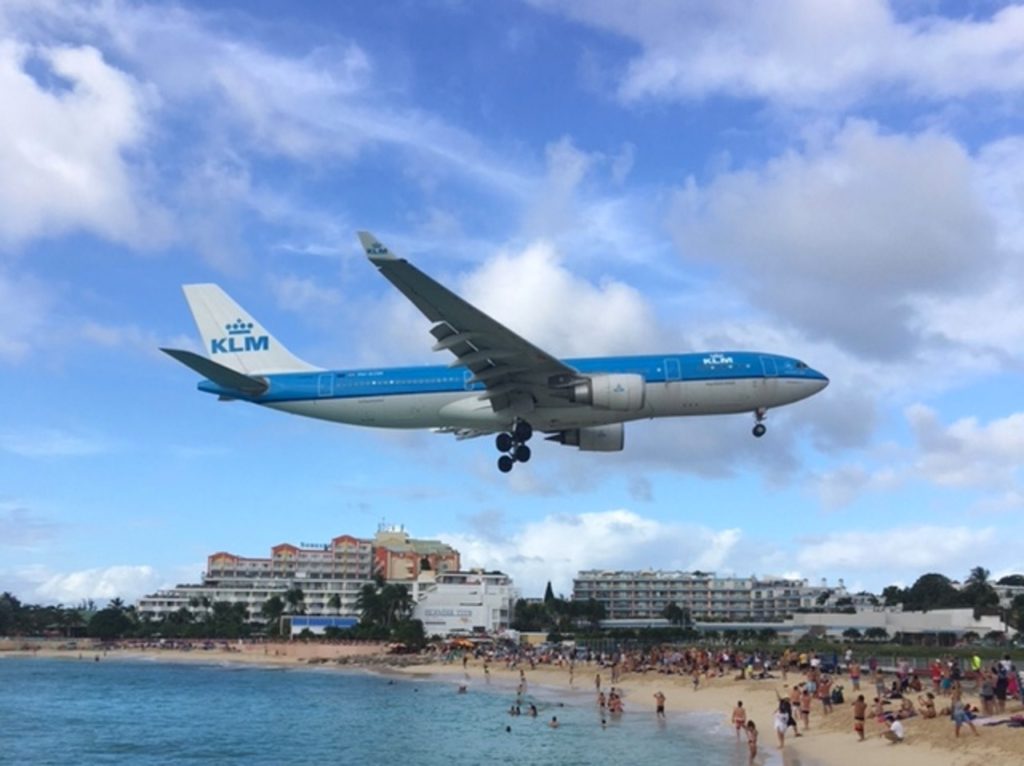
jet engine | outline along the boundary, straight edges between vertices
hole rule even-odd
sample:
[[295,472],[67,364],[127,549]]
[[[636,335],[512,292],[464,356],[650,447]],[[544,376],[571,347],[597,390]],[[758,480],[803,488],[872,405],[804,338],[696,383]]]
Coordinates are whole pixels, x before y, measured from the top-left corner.
[[604,452],[621,451],[624,445],[624,426],[620,423],[609,425],[566,430],[547,438],[567,446],[575,446],[582,451],[600,451]]
[[610,374],[594,376],[575,385],[569,399],[575,403],[590,405],[598,409],[632,412],[643,408],[645,401],[645,382],[643,376],[636,374]]

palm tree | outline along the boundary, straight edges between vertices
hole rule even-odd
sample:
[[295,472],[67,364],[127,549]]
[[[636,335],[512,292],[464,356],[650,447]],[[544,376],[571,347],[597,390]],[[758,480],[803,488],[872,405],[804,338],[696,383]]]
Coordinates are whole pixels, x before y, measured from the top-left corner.
[[300,614],[304,613],[304,593],[301,588],[297,586],[293,586],[286,591],[285,596],[285,600],[288,606],[289,613],[294,614]]
[[119,597],[115,597],[108,602],[108,609],[113,609],[122,612],[127,608],[123,600]]
[[261,607],[260,613],[266,619],[269,633],[269,628],[275,623],[277,623],[279,635],[281,631],[281,622],[285,607],[284,601],[276,594],[266,600]]
[[355,605],[360,614],[361,620],[365,625],[375,626],[383,622],[383,602],[379,595],[377,586],[372,583],[367,583],[361,589],[356,599]]
[[400,584],[388,584],[380,591],[380,597],[383,602],[383,610],[385,626],[390,628],[396,623],[406,618],[411,614],[414,604],[407,587]]
[[333,609],[336,615],[340,613],[341,602],[340,595],[335,593],[328,598],[327,604],[328,608]]

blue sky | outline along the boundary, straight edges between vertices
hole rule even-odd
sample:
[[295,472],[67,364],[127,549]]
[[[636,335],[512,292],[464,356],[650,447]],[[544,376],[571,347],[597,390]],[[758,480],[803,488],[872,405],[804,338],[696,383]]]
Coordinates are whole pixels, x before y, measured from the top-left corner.
[[[0,588],[36,602],[134,597],[168,584],[196,580],[212,551],[260,556],[277,542],[325,541],[338,534],[371,535],[382,520],[456,545],[466,565],[506,569],[531,596],[549,579],[564,593],[578,568],[679,568],[823,578],[874,591],[931,570],[962,578],[976,564],[1000,574],[1024,570],[1024,410],[1021,405],[1024,302],[1024,6],[992,3],[887,2],[573,2],[216,3],[13,2],[0,8],[0,424]],[[831,377],[823,395],[769,415],[769,436],[755,442],[746,415],[630,424],[622,454],[591,454],[547,444],[508,477],[495,471],[493,445],[424,433],[379,432],[296,418],[199,394],[194,375],[156,351],[161,344],[200,349],[179,285],[217,281],[301,357],[327,368],[434,362],[427,322],[364,260],[355,235],[363,227],[544,349],[566,356],[740,348],[799,356]]]

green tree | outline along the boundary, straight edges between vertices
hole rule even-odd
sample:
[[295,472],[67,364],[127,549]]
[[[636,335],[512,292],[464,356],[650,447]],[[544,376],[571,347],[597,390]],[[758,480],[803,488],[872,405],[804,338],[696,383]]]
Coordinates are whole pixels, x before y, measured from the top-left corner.
[[860,630],[856,628],[851,627],[843,631],[842,635],[846,638],[854,640],[860,639],[862,634]]
[[552,604],[555,600],[555,596],[553,590],[552,585],[550,581],[548,581],[546,586],[544,595],[543,600],[545,605]]
[[905,597],[906,591],[898,586],[890,585],[883,589],[882,596],[885,606],[893,606],[902,603]]
[[996,584],[998,585],[1017,586],[1024,586],[1024,574],[1012,574],[1003,577],[998,580]]
[[305,595],[301,588],[297,586],[293,586],[286,591],[285,596],[285,601],[287,605],[287,610],[289,614],[305,614],[304,603]]
[[885,628],[877,627],[866,628],[864,635],[868,639],[884,641],[890,636]]
[[13,635],[17,634],[21,616],[22,608],[21,602],[14,595],[9,592],[4,592],[0,597],[0,635]]
[[963,597],[969,606],[972,606],[975,619],[979,618],[985,611],[997,609],[999,602],[999,598],[995,589],[989,581],[990,570],[980,566],[973,568],[969,574],[962,592]]
[[952,608],[969,605],[964,595],[953,586],[949,578],[937,573],[930,573],[920,576],[910,588],[905,591],[903,601],[904,609],[926,611],[935,609]]
[[282,619],[285,609],[285,605],[281,597],[275,594],[267,599],[261,606],[260,613],[265,619],[269,633],[274,632],[281,633],[282,627]]
[[327,607],[335,611],[335,615],[340,614],[341,603],[341,599],[339,594],[333,593],[329,598],[327,602]]
[[95,613],[89,621],[87,630],[89,636],[105,640],[110,640],[124,637],[134,625],[122,609],[109,607]]
[[668,620],[670,624],[677,626],[683,626],[689,624],[689,610],[683,608],[679,606],[672,600],[666,606],[662,612],[662,617]]

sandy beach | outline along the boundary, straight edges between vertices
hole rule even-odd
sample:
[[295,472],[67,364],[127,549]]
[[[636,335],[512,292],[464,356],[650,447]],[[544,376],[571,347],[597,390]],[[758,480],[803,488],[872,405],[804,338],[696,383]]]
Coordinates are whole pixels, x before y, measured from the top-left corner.
[[[906,742],[893,746],[878,736],[887,727],[870,719],[866,723],[866,740],[859,743],[853,729],[852,699],[847,692],[847,701],[830,715],[822,715],[820,703],[815,702],[810,719],[810,729],[800,737],[787,736],[782,754],[785,763],[813,762],[830,766],[860,766],[866,760],[874,766],[916,766],[925,762],[931,766],[1020,766],[1024,761],[1024,728],[984,727],[985,718],[974,721],[981,736],[975,737],[966,726],[957,740],[952,723],[947,715],[929,720],[917,717],[905,721]],[[735,704],[740,699],[760,731],[758,764],[779,753],[771,722],[777,704],[776,691],[783,693],[783,680],[739,681],[728,678],[702,679],[699,690],[694,691],[689,677],[649,673],[627,674],[614,685],[624,693],[627,716],[655,715],[654,693],[664,692],[667,712],[710,712],[720,714],[726,727]],[[600,672],[604,690],[610,687],[610,671],[578,663],[571,688],[568,668],[539,665],[534,670],[524,667],[528,685],[595,693],[595,675]],[[446,678],[463,677],[461,665],[440,662],[397,669],[402,674],[435,675]],[[506,670],[503,662],[490,663],[490,681],[514,689],[519,680],[519,670]],[[474,684],[486,681],[481,661],[470,661],[466,671]],[[1008,703],[1006,714],[992,720],[1024,711],[1020,703]],[[789,686],[800,680],[796,674],[789,674]],[[968,693],[965,697],[974,705],[978,697]],[[848,693],[851,685],[842,682]]]
[[[854,731],[849,680],[842,679],[847,701],[828,716],[823,714],[819,702],[812,707],[809,730],[801,729],[802,737],[787,736],[782,754],[785,763],[813,762],[830,766],[858,766],[866,760],[880,766],[908,766],[926,763],[930,766],[1018,766],[1024,762],[1024,728],[982,725],[989,719],[980,718],[974,721],[981,736],[975,737],[966,726],[958,739],[948,715],[929,720],[917,716],[905,721],[906,742],[893,746],[878,736],[886,727],[868,717],[865,741],[859,743]],[[519,669],[508,670],[503,662],[490,662],[488,679],[481,660],[470,660],[464,672],[461,663],[445,663],[407,655],[388,655],[385,644],[253,643],[216,644],[213,648],[119,648],[105,652],[89,648],[61,649],[55,644],[33,644],[36,648],[26,651],[13,642],[0,643],[0,658],[31,655],[85,661],[127,659],[150,659],[169,662],[242,663],[292,667],[307,665],[384,668],[392,672],[442,680],[469,678],[473,686],[487,682],[510,689],[510,698],[519,680]],[[668,713],[699,712],[719,714],[727,728],[732,709],[740,699],[760,731],[758,764],[779,754],[771,724],[777,704],[776,692],[782,693],[785,685],[781,678],[760,681],[737,680],[727,677],[704,679],[696,692],[689,677],[650,673],[627,673],[615,685],[624,695],[627,716],[655,716],[654,693],[664,692]],[[595,695],[595,674],[600,673],[605,691],[611,686],[609,669],[577,663],[571,687],[569,668],[546,665],[524,668],[528,685],[556,692],[562,690]],[[990,720],[1024,712],[1018,702],[1008,702],[1005,715]],[[964,698],[977,705],[977,696],[969,691]],[[801,679],[792,672],[787,684],[795,684]],[[862,688],[869,701],[872,693]]]

